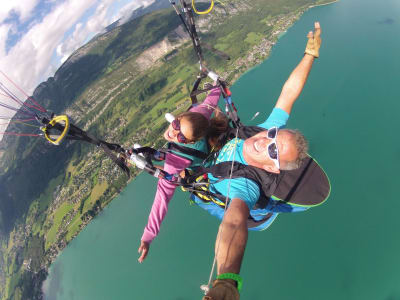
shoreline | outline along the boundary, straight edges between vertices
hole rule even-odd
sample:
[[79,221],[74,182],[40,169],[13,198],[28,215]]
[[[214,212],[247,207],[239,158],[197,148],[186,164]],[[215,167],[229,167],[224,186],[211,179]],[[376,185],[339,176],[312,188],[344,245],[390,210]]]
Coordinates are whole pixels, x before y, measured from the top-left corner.
[[[258,67],[268,59],[271,53],[272,49],[272,47],[269,52],[265,58],[259,63],[252,66],[242,73],[240,74],[238,78],[233,81],[232,80],[232,85],[244,75],[256,68]],[[314,5],[309,5],[301,12],[299,17],[300,17],[307,11],[315,7],[324,6],[340,2],[340,0],[334,0],[332,1],[327,3],[323,3]],[[274,46],[280,39],[280,38],[284,36],[289,28],[293,26],[295,22],[294,22],[283,31],[278,34],[278,37],[275,42],[272,42]],[[260,45],[262,44],[261,42]]]
[[327,3],[323,3],[319,4],[311,5],[310,8],[321,6],[329,5],[335,3],[340,2],[340,0],[334,0],[332,1]]

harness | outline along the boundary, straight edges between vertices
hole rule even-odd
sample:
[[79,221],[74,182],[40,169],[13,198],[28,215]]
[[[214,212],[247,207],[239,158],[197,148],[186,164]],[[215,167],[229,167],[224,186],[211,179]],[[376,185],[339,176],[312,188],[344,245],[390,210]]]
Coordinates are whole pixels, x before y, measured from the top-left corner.
[[[202,151],[192,148],[181,145],[179,145],[175,143],[169,142],[166,150],[169,152],[173,151],[198,158],[204,160],[205,160],[208,158],[208,154]],[[207,150],[209,150],[209,146],[207,142]]]
[[[270,173],[262,169],[252,166],[234,162],[232,173],[232,178],[246,178],[255,182],[258,186],[260,190],[260,196],[254,208],[254,209],[265,208],[268,204],[271,198],[275,200],[297,206],[310,207],[316,206],[322,203],[328,198],[330,191],[330,185],[328,177],[316,161],[309,155],[302,163],[298,169],[287,171],[282,170],[279,174]],[[225,207],[226,197],[218,192],[211,192],[209,188],[210,183],[208,178],[207,173],[211,173],[214,177],[218,178],[218,182],[229,178],[229,174],[232,166],[232,161],[227,161],[213,165],[208,168],[200,168],[193,174],[186,179],[186,185],[182,185],[184,189],[191,192],[205,202],[212,202],[223,208]],[[255,126],[247,126],[239,128],[238,138],[246,139],[266,129]],[[228,141],[232,138],[233,131],[229,130],[225,137]]]
[[[190,94],[190,97],[192,101],[192,105],[197,103],[197,95],[204,93],[212,89],[213,87],[206,88],[201,90],[198,89],[201,80],[208,77],[217,82],[225,101],[225,112],[231,122],[232,126],[236,128],[242,126],[237,113],[237,109],[234,104],[231,98],[232,93],[228,88],[227,83],[217,74],[207,68],[204,59],[199,37],[196,28],[195,21],[192,9],[189,5],[186,4],[185,0],[179,0],[182,8],[182,14],[173,0],[169,0],[176,12],[190,37],[192,41],[193,47],[200,64],[200,73],[197,77]],[[204,43],[203,43],[207,49],[208,49],[224,59],[230,60],[230,57],[226,54]]]
[[69,118],[65,115],[57,116],[52,115],[50,119],[44,117],[37,120],[44,125],[41,128],[47,141],[54,145],[60,145],[64,139],[69,140],[77,140],[84,141],[102,148],[109,158],[123,170],[128,177],[130,177],[130,171],[125,162],[119,155],[125,153],[125,151],[119,144],[109,143],[105,141],[99,139],[95,137],[84,131],[78,127],[69,122]]

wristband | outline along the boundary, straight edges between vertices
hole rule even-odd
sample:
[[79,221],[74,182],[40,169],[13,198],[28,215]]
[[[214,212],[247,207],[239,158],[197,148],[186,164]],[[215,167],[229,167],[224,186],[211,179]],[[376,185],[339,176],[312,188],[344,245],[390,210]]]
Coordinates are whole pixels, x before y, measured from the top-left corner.
[[224,273],[219,275],[215,278],[218,280],[226,279],[230,279],[236,281],[237,283],[237,288],[240,293],[242,287],[243,281],[243,280],[240,275],[233,273]]

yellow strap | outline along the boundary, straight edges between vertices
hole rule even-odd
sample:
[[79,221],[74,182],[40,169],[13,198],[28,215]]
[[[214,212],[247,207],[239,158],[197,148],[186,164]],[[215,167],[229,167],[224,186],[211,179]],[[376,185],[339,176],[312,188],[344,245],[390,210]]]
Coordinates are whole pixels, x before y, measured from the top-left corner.
[[192,0],[192,7],[195,13],[200,15],[204,14],[208,14],[213,9],[214,5],[214,0],[211,0],[211,3],[209,8],[205,11],[198,11],[195,6],[195,0]]
[[66,123],[62,126],[64,126],[64,129],[57,139],[52,139],[49,135],[48,130],[47,132],[47,127],[44,127],[42,130],[44,131],[45,137],[49,142],[55,145],[59,145],[61,142],[65,137],[68,132],[69,128],[69,120],[67,116],[65,115],[60,115],[62,116],[57,116],[52,119],[49,123],[50,126],[54,126],[57,123],[64,121]]
[[[204,195],[199,192],[195,194],[202,199],[209,202],[213,202],[218,205],[221,206],[225,206],[225,203],[217,199],[210,195]],[[209,191],[209,183],[205,185],[200,187],[203,191]],[[203,179],[203,175],[202,175],[197,178],[196,177],[196,182],[200,182],[205,179]]]

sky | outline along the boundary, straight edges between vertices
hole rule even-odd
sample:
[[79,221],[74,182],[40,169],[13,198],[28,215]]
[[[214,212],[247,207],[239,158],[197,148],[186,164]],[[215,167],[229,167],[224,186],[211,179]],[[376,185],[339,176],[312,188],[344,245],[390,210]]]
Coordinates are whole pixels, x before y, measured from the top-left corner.
[[[5,83],[19,98],[25,99],[22,93],[16,90],[5,78],[1,71],[5,74],[30,96],[38,84],[54,74],[64,61],[77,49],[97,34],[102,32],[106,26],[118,20],[122,23],[128,18],[134,9],[151,4],[155,0],[2,0],[0,7],[0,82]],[[0,117],[9,115],[11,111],[0,107]],[[0,132],[4,132],[4,121],[0,121]],[[0,94],[0,101],[6,101]]]

